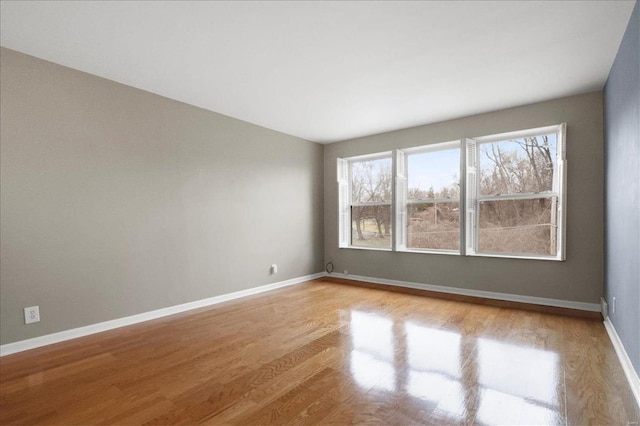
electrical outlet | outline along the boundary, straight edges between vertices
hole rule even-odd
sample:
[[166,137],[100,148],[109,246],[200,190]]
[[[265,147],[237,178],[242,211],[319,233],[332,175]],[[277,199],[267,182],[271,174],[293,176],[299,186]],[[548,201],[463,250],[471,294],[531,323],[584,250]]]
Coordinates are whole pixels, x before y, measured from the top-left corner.
[[346,268],[344,271],[344,275],[349,275],[349,272]]
[[612,300],[612,313],[615,314],[616,310],[616,297],[613,297]]
[[278,268],[277,264],[272,264],[271,267],[271,272],[272,274],[276,274],[278,272]]
[[24,307],[25,324],[35,323],[40,321],[39,306],[34,306],[25,308]]

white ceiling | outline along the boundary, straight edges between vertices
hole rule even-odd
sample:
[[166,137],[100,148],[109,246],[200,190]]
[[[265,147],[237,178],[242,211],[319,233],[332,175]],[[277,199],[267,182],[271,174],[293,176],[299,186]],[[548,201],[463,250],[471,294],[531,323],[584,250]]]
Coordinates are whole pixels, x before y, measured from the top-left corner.
[[625,30],[635,1],[606,1],[318,2],[28,2],[1,1],[1,45],[47,60],[312,141],[326,143],[601,89],[606,79]]

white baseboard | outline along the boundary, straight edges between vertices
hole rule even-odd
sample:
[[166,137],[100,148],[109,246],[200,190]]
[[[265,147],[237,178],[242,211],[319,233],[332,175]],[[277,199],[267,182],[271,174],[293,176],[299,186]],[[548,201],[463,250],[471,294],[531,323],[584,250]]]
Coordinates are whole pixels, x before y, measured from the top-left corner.
[[301,283],[326,276],[325,272],[303,276],[271,284],[195,301],[112,320],[89,325],[16,342],[0,346],[0,357],[56,343],[142,322],[163,317],[182,312],[212,305],[276,289]]
[[594,312],[601,312],[601,304],[570,301],[511,294],[467,289],[410,282],[353,275],[347,275],[340,273],[332,273],[330,276],[357,281],[368,282],[376,284],[382,284],[445,293],[508,301],[573,309]]
[[[213,305],[243,297],[301,283],[307,281],[328,276],[326,272],[322,272],[232,293],[222,295],[121,318],[63,331],[3,345],[0,346],[0,357],[56,343],[154,319],[190,310]],[[329,276],[359,281],[446,293],[542,305],[598,312],[602,309],[599,304],[595,304],[517,295],[434,285],[353,275],[346,275],[339,273],[333,273]]]
[[604,325],[606,329],[621,364],[626,377],[629,383],[637,403],[640,408],[640,379],[637,372],[635,370],[621,340],[608,316],[604,319]]

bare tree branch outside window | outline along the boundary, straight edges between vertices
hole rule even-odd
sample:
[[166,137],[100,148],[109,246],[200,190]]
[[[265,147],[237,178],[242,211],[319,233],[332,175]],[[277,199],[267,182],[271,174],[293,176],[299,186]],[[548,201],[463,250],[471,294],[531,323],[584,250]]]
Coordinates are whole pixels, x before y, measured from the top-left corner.
[[391,248],[391,200],[392,192],[391,157],[373,160],[361,161],[351,163],[351,196],[352,208],[351,212],[352,228],[352,245],[366,247]]
[[556,134],[552,134],[481,144],[480,169],[480,194],[492,196],[505,196],[517,194],[540,194],[540,198],[481,201],[479,208],[479,250],[483,252],[506,253],[522,253],[556,255],[557,207],[557,197],[544,195],[553,191],[554,171],[556,167]]

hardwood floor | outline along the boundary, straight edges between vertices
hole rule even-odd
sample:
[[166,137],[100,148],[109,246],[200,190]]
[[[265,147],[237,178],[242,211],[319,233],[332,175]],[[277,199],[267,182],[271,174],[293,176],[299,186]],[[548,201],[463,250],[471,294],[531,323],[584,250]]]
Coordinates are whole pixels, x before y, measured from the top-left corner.
[[526,424],[617,425],[638,424],[640,413],[601,321],[426,297],[418,294],[367,288],[321,280],[0,358],[0,424],[241,424],[327,424],[374,423],[408,425],[417,424]]

